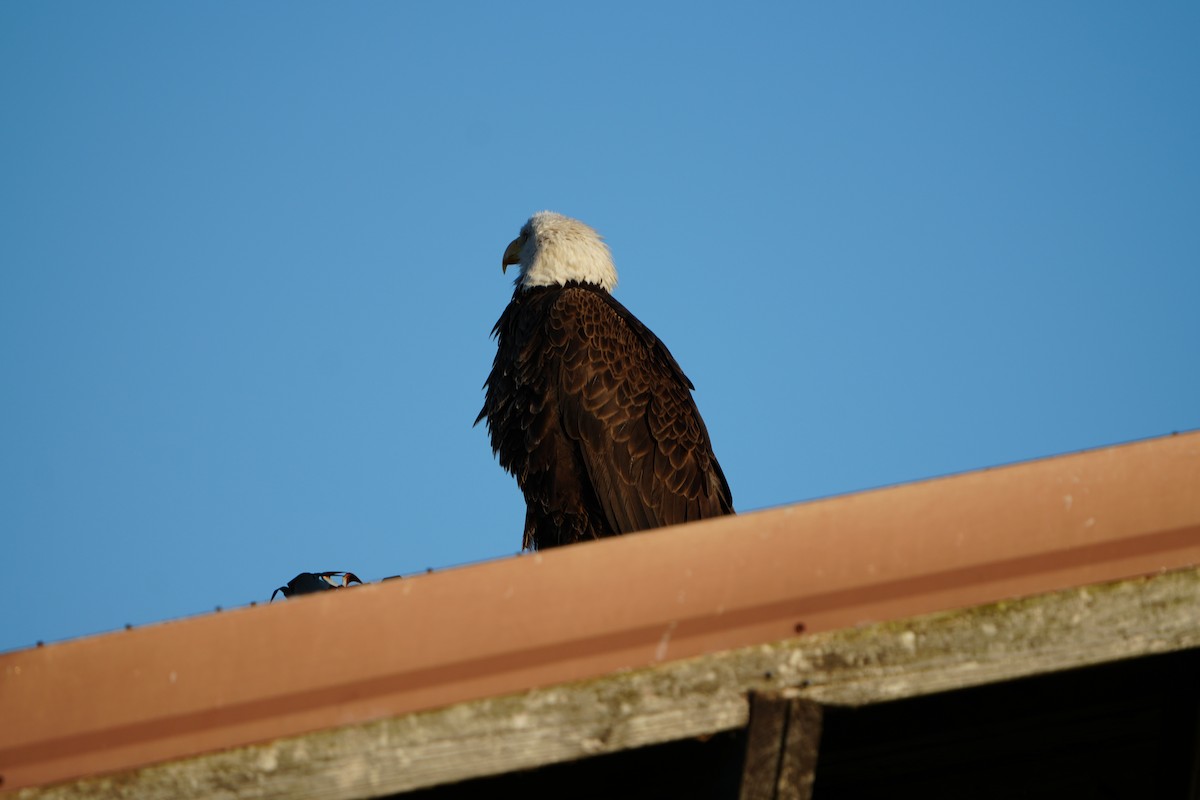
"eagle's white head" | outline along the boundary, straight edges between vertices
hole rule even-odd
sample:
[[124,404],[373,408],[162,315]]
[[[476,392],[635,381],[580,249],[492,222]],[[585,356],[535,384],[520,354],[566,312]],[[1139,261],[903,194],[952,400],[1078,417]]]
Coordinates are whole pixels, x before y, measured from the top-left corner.
[[513,264],[518,265],[520,272],[515,284],[523,290],[541,286],[564,285],[571,280],[598,285],[611,292],[617,282],[617,275],[609,249],[595,229],[579,221],[551,211],[541,211],[533,215],[522,228],[518,237],[508,245],[502,260],[502,270]]

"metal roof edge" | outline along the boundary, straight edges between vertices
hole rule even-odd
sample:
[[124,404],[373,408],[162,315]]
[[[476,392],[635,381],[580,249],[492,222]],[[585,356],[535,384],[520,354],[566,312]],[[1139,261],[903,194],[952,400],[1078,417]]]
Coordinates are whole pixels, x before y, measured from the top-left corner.
[[0,655],[0,772],[5,790],[67,780],[353,724],[794,637],[1200,564],[1200,433],[1190,433],[849,495],[490,562],[389,582],[296,598],[285,603],[239,609]]

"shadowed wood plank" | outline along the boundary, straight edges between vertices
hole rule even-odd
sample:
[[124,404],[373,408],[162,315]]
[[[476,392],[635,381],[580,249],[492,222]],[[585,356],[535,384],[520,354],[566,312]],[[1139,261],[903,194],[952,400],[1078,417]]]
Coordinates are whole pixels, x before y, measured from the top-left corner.
[[821,705],[785,692],[752,694],[740,800],[810,800],[817,768],[823,713]]

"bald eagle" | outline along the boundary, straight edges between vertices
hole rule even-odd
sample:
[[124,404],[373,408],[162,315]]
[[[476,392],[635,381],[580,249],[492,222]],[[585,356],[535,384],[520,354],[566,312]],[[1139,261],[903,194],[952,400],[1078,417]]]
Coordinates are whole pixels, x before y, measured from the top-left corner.
[[486,384],[486,399],[476,422],[486,419],[492,447],[502,467],[515,476],[527,503],[523,547],[540,549],[734,513],[729,487],[691,394],[694,388],[664,344],[611,294],[618,277],[608,248],[596,231],[579,221],[547,210],[533,215],[503,253],[502,270],[514,264],[520,267],[513,298],[492,330],[499,346]]

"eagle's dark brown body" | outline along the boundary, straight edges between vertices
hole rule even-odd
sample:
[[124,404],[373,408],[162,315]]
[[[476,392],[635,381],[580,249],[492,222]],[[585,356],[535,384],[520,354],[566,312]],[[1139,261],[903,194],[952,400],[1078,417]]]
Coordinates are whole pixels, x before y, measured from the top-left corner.
[[577,282],[518,290],[493,330],[499,346],[487,383],[485,405],[476,421],[486,419],[492,445],[501,465],[515,476],[527,500],[524,547],[539,549],[733,513],[731,493],[691,394],[693,387],[663,343],[602,287]]

